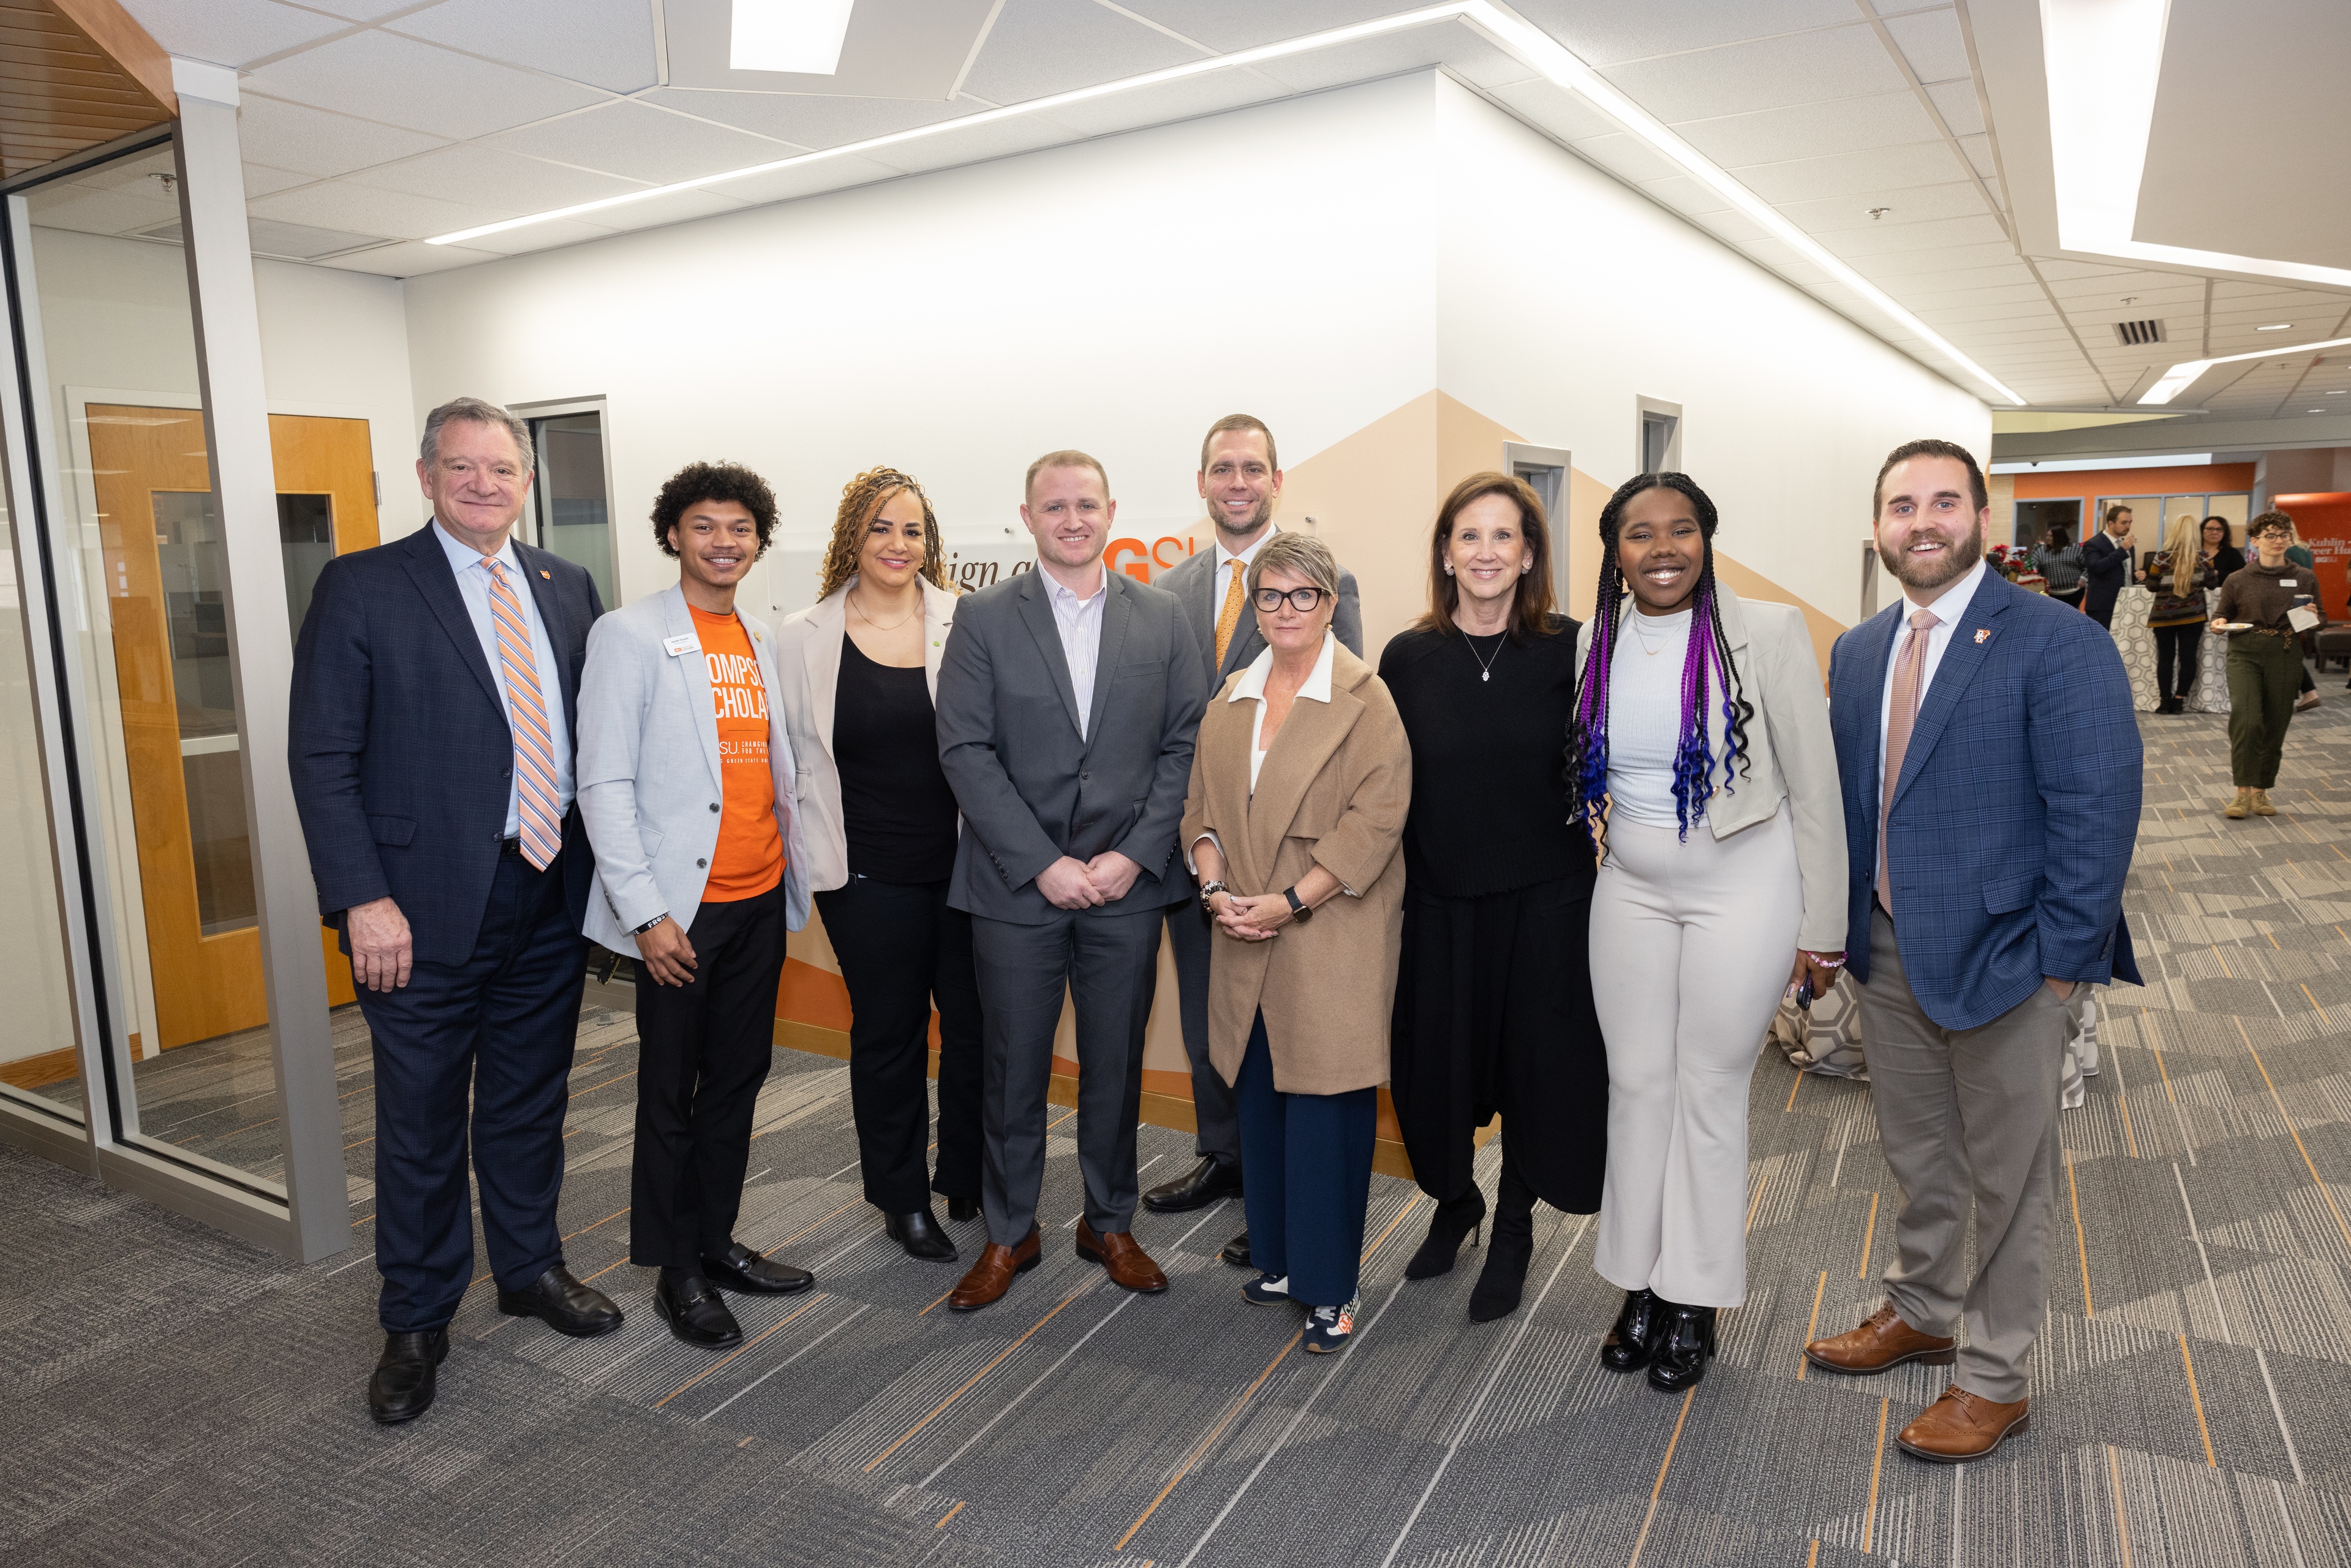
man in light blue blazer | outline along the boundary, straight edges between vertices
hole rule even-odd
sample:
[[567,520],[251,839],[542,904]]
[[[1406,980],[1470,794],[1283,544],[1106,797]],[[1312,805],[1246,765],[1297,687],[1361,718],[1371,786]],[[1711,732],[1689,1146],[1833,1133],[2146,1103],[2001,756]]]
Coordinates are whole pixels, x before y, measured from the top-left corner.
[[[1862,1020],[1885,1155],[1902,1190],[1895,1262],[1885,1271],[1886,1303],[1858,1329],[1809,1344],[1807,1357],[1824,1371],[1866,1375],[1910,1361],[1957,1365],[1949,1389],[1899,1433],[1899,1446],[1918,1458],[1958,1463],[1987,1457],[2026,1422],[2029,1355],[2045,1312],[2065,1002],[2076,986],[2138,979],[2120,906],[2141,808],[2142,749],[2126,677],[2112,640],[2090,619],[1988,571],[1982,559],[1989,510],[1985,482],[1974,456],[1949,442],[1922,440],[1896,448],[1880,472],[1875,505],[1879,557],[1905,589],[1901,600],[1837,640],[1831,659],[1832,720],[1844,794],[1850,873],[1848,961],[1862,988]],[[1978,1272],[1965,1278],[1971,1210]],[[1963,1314],[1970,1343],[1959,1349],[1953,1331]]]
[[716,1288],[777,1295],[808,1289],[811,1273],[763,1257],[734,1239],[756,1100],[771,1061],[774,1005],[789,932],[805,925],[810,903],[804,844],[796,810],[796,765],[781,715],[767,699],[778,685],[768,628],[735,608],[736,589],[770,540],[778,513],[770,488],[754,473],[731,464],[692,464],[664,486],[652,513],[657,540],[681,564],[680,584],[601,617],[590,632],[580,695],[579,800],[598,867],[584,932],[602,946],[636,956],[640,1061],[631,1225],[631,1261],[659,1269],[654,1304],[680,1341],[716,1350],[741,1343],[741,1330]]

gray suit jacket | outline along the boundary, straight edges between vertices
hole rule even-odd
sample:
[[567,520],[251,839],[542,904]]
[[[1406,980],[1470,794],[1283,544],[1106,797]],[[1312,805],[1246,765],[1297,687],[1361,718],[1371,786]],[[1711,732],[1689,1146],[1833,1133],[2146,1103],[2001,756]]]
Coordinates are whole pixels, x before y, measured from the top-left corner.
[[[597,888],[589,899],[584,933],[592,941],[628,956],[635,954],[632,929],[664,912],[691,932],[720,830],[722,792],[719,745],[707,663],[693,647],[671,653],[671,640],[694,637],[695,625],[680,589],[674,586],[601,616],[590,631],[579,696],[577,799],[597,862]],[[769,757],[786,856],[787,925],[796,931],[806,925],[810,905],[807,850],[798,810],[797,768],[781,708],[771,697],[778,690],[773,641],[763,622],[737,612],[754,647],[769,705]]]
[[1114,915],[1160,907],[1192,895],[1187,878],[1171,872],[1189,777],[1195,736],[1207,695],[1203,663],[1174,596],[1111,571],[1090,716],[1081,739],[1073,687],[1041,572],[1033,569],[958,601],[935,686],[941,762],[963,813],[964,828],[949,894],[950,906],[978,916],[1027,925],[1043,924],[1060,914],[1035,886],[1038,874],[1064,854],[1083,862],[1113,849],[1136,862],[1143,872],[1125,898],[1091,912]]
[[[1245,669],[1266,646],[1253,613],[1245,608],[1220,668],[1207,669],[1214,657],[1216,619],[1219,606],[1216,594],[1217,553],[1212,542],[1155,578],[1153,585],[1175,594],[1181,601],[1207,675],[1207,693],[1212,696],[1236,670]],[[1353,574],[1342,567],[1339,579],[1339,601],[1332,629],[1342,645],[1361,659],[1363,642],[1358,589]]]

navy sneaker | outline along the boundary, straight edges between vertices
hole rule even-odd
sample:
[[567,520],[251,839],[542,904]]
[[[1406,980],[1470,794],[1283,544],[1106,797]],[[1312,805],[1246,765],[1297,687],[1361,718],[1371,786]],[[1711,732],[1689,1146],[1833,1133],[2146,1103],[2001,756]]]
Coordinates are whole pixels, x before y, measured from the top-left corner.
[[1343,1349],[1351,1339],[1361,1301],[1359,1297],[1342,1306],[1312,1308],[1303,1338],[1306,1350],[1315,1354],[1331,1354]]
[[1294,1301],[1287,1291],[1287,1275],[1277,1276],[1261,1271],[1258,1276],[1246,1283],[1241,1290],[1245,1299],[1255,1304],[1270,1304]]

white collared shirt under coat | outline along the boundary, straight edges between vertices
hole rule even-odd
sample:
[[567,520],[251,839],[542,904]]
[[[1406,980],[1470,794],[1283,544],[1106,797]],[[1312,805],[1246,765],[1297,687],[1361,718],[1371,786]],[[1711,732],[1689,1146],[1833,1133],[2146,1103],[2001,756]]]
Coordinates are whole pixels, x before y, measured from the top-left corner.
[[1054,619],[1075,699],[1075,713],[1081,740],[1086,740],[1109,590],[1106,567],[1102,569],[1093,595],[1082,598],[1050,573],[1043,573],[1048,585],[1048,602]]
[[1210,1055],[1226,1082],[1236,1082],[1255,1018],[1263,1012],[1277,1091],[1329,1096],[1376,1085],[1388,1079],[1390,1023],[1400,956],[1405,862],[1399,847],[1411,798],[1411,749],[1392,697],[1373,670],[1327,634],[1319,667],[1328,673],[1322,701],[1301,691],[1276,734],[1252,789],[1249,755],[1262,724],[1263,701],[1238,701],[1239,685],[1270,668],[1271,650],[1248,670],[1236,672],[1200,720],[1180,841],[1187,846],[1212,834],[1226,854],[1225,881],[1243,895],[1282,892],[1319,863],[1358,896],[1328,899],[1305,923],[1291,922],[1269,941],[1245,941],[1215,932],[1208,1000]]
[[[1770,820],[1784,800],[1791,808],[1803,903],[1798,946],[1814,952],[1842,952],[1848,934],[1846,841],[1834,743],[1821,671],[1802,611],[1769,601],[1745,602],[1717,578],[1715,586],[1722,633],[1746,699],[1755,710],[1746,727],[1748,752],[1744,764],[1734,764],[1727,789],[1719,760],[1724,748],[1723,695],[1710,681],[1706,721],[1708,752],[1717,759],[1714,793],[1706,803],[1705,825],[1718,841]],[[1593,622],[1586,622],[1578,633],[1578,672],[1587,668]],[[1635,612],[1629,594],[1619,612],[1618,636],[1629,635],[1623,620]]]
[[1908,619],[1920,609],[1927,609],[1937,616],[1937,624],[1928,629],[1928,640],[1923,652],[1917,696],[1922,709],[1933,679],[1958,625],[1966,613],[1989,567],[1980,559],[1971,570],[1956,581],[1932,605],[1921,605],[1905,590],[1902,613],[1894,630],[1894,642],[1887,654],[1886,674],[1881,695],[1878,726],[1878,757],[1885,757],[1896,669],[1901,649],[1911,633]]
[[[683,589],[674,585],[601,616],[590,630],[580,689],[579,804],[597,861],[597,889],[589,901],[584,935],[623,956],[635,954],[634,929],[664,913],[689,930],[702,899],[723,819],[723,770],[707,663]],[[809,854],[797,806],[798,767],[780,708],[775,643],[765,624],[738,609],[768,700],[768,743],[778,825],[786,857],[787,928],[804,927],[810,910]]]
[[[833,891],[846,884],[849,873],[841,779],[833,749],[835,706],[849,595],[860,580],[853,574],[842,586],[813,606],[787,617],[776,636],[777,683],[769,692],[781,714],[799,766],[799,816],[807,845],[809,883],[813,891]],[[925,678],[935,706],[944,646],[952,625],[957,595],[920,579]]]

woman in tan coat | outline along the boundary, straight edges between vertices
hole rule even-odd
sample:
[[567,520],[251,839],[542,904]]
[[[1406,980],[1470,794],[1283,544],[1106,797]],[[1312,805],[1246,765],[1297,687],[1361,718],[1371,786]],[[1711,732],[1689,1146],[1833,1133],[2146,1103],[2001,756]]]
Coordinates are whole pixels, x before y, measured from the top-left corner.
[[1243,1290],[1253,1303],[1295,1302],[1307,1308],[1306,1348],[1322,1354],[1343,1348],[1353,1332],[1379,1085],[1388,1075],[1388,1029],[1399,958],[1405,866],[1398,849],[1410,799],[1410,750],[1394,703],[1382,681],[1331,635],[1339,570],[1328,548],[1309,535],[1277,532],[1259,550],[1246,581],[1267,649],[1210,701],[1199,727],[1182,836],[1217,932],[1208,997],[1211,1061],[1237,1091],[1252,1260],[1260,1271]]

